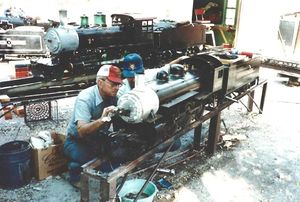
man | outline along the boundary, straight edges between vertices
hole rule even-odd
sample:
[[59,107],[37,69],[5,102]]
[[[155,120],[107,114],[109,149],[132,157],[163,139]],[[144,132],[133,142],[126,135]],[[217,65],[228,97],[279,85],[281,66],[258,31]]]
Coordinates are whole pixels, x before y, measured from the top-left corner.
[[123,81],[124,86],[123,84],[122,86],[119,90],[117,94],[117,97],[119,97],[124,94],[132,90],[135,86],[135,78],[136,74],[144,74],[144,70],[143,61],[140,55],[136,53],[130,53],[124,57],[123,72],[122,70],[124,80]]
[[116,108],[115,106],[117,101],[116,96],[119,89],[122,83],[121,72],[118,67],[111,65],[104,65],[98,70],[96,81],[96,85],[90,87],[80,92],[75,102],[74,110],[70,121],[67,128],[67,138],[64,145],[64,152],[70,161],[68,167],[70,176],[69,180],[75,187],[79,185],[81,169],[81,165],[82,165],[91,160],[100,154],[101,154],[101,146],[111,124],[111,115],[115,112]]

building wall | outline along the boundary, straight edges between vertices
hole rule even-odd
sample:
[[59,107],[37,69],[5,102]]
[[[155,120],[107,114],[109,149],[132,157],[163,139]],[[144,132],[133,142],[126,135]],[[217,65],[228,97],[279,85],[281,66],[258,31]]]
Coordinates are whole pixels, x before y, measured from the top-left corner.
[[281,45],[278,41],[278,29],[280,20],[280,16],[287,13],[299,11],[300,9],[300,0],[294,0],[278,1],[266,0],[262,1],[260,0],[243,0],[242,2],[239,25],[237,30],[236,43],[236,47],[241,50],[245,50],[249,51],[256,52],[268,55],[280,55],[282,51]]

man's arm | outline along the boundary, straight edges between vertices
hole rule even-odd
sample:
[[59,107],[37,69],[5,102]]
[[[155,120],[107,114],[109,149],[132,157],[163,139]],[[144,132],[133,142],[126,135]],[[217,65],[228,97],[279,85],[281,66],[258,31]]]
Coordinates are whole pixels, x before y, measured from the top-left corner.
[[115,106],[110,106],[106,108],[104,108],[104,109],[101,117],[98,119],[91,122],[87,123],[84,121],[79,120],[77,123],[77,128],[80,139],[81,138],[88,136],[88,135],[96,133],[99,129],[100,128],[104,126],[107,122],[107,118],[109,117],[111,113],[115,112],[116,108]]

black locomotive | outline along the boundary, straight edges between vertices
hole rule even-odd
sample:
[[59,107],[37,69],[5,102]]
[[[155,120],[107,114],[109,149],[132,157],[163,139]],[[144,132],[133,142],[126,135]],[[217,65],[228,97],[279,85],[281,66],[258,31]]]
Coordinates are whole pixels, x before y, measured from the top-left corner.
[[73,26],[64,26],[48,29],[44,38],[45,43],[52,57],[47,60],[37,60],[32,62],[33,75],[42,75],[54,78],[64,75],[67,71],[73,75],[92,74],[99,68],[99,65],[107,63],[119,63],[126,53],[131,52],[138,52],[143,58],[146,67],[152,66],[153,67],[162,61],[167,58],[171,59],[187,53],[188,51],[193,52],[199,52],[198,46],[205,43],[205,26],[188,22],[178,22],[166,20],[155,22],[153,17],[142,17],[138,15],[120,14],[112,14],[112,25],[107,28],[106,23],[92,26],[87,25]]

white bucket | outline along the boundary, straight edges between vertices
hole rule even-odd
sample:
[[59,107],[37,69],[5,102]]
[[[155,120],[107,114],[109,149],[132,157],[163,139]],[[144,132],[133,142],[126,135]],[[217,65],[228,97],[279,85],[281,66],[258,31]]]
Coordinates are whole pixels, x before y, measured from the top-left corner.
[[[121,202],[133,202],[137,193],[139,193],[139,192],[145,183],[147,181],[143,179],[134,179],[130,180],[126,180],[118,195],[121,199]],[[144,193],[141,193],[138,200],[136,201],[141,202],[152,202],[154,198],[154,197],[158,191],[157,187],[156,186],[153,182],[149,181],[143,192]],[[130,197],[131,194],[134,197]]]

